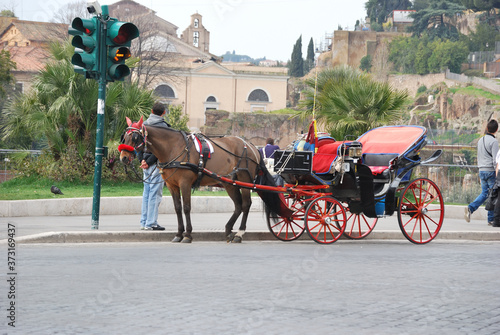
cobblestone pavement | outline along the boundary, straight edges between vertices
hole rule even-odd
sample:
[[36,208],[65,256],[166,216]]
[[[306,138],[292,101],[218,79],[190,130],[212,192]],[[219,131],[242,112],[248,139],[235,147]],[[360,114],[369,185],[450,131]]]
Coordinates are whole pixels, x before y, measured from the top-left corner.
[[[1,321],[0,334],[320,334],[500,334],[500,242],[433,242],[424,246],[401,241],[372,242],[368,241],[342,241],[326,246],[309,241],[279,242],[247,242],[239,245],[211,242],[198,242],[190,245],[165,243],[38,244],[17,245],[16,308],[16,328],[9,327],[6,296],[9,289],[7,271],[3,270],[0,288]],[[8,246],[0,245],[5,252]]]

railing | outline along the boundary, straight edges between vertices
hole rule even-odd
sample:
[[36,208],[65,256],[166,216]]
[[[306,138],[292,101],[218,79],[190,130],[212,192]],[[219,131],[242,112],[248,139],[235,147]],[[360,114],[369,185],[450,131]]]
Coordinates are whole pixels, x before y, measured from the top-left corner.
[[21,154],[26,154],[32,157],[36,157],[41,154],[41,150],[24,150],[4,149],[0,149],[0,182],[6,181],[14,177],[14,169],[15,167],[11,164],[14,164],[14,156]]
[[420,177],[424,177],[429,179],[436,183],[440,189],[445,203],[467,204],[473,201],[481,192],[481,187],[479,177],[479,171],[477,166],[471,165],[429,164],[423,164],[415,168],[413,178]]
[[[415,168],[413,172],[413,178],[422,177],[428,178],[437,184],[440,189],[446,203],[467,204],[473,201],[481,193],[481,187],[479,177],[478,167],[474,165],[456,164],[422,164]],[[14,155],[23,153],[28,154],[32,157],[38,157],[42,152],[38,150],[18,150],[0,149],[0,182],[11,179],[14,175],[13,171]]]
[[484,87],[485,88],[491,91],[496,93],[500,93],[500,85],[498,85],[496,81],[492,80],[488,80],[475,77],[469,77],[465,75],[452,73],[447,68],[445,77],[448,79],[465,83],[469,83]]

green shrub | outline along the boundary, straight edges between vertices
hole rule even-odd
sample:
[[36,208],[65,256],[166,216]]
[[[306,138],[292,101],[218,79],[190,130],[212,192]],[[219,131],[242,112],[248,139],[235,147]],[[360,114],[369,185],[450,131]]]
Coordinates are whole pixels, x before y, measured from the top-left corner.
[[420,94],[426,91],[427,89],[428,88],[424,85],[422,85],[418,88],[417,93],[418,94]]
[[483,71],[479,70],[472,69],[468,69],[463,72],[464,75],[471,77],[484,77],[484,75]]
[[[51,179],[55,181],[84,182],[91,182],[94,177],[94,155],[88,151],[81,155],[74,145],[69,145],[66,151],[61,155],[60,159],[55,160],[50,152],[44,151],[40,156],[35,158],[25,157],[15,158],[16,174],[18,176],[28,178],[38,176]],[[113,150],[102,162],[102,179],[110,181],[123,181],[127,180],[127,176],[123,167],[119,160],[118,152]]]
[[371,55],[367,55],[362,58],[361,59],[359,68],[363,71],[370,72],[372,67],[372,59]]

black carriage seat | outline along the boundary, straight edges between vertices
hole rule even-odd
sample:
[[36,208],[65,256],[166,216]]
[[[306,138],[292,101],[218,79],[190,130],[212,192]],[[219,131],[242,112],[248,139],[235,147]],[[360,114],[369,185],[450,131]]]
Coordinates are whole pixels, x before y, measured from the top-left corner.
[[389,168],[391,160],[399,156],[398,154],[362,154],[362,158],[363,164],[367,165],[370,169],[372,173],[373,177],[373,182],[374,194],[377,196],[381,194],[385,194],[387,191],[391,181],[391,174]]
[[363,164],[368,165],[374,177],[374,182],[385,182],[390,180],[390,175],[389,168],[391,160],[398,157],[400,154],[389,153],[391,154],[378,154],[366,153],[362,154],[362,158]]

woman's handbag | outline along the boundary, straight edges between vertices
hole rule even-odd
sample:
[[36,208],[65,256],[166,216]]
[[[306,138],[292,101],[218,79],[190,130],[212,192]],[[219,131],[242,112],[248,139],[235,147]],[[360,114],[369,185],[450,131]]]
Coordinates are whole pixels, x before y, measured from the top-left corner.
[[490,211],[494,210],[498,197],[498,189],[497,185],[494,185],[493,187],[489,189],[488,196],[485,202],[485,209],[489,211]]

